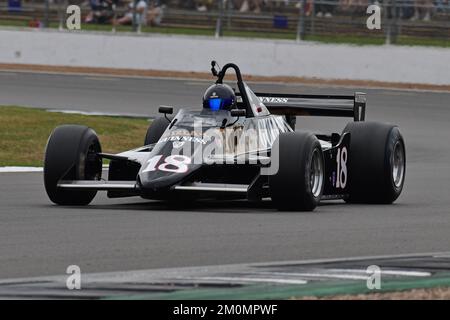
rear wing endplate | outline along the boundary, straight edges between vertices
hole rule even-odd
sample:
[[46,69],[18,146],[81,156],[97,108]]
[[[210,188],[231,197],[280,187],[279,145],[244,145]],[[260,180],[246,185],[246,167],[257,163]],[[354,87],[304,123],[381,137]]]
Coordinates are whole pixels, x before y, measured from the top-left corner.
[[350,117],[357,121],[364,121],[366,108],[366,93],[357,92],[353,95],[321,95],[293,94],[255,93],[258,97],[272,114],[284,115],[288,117],[297,116],[316,116],[339,117]]

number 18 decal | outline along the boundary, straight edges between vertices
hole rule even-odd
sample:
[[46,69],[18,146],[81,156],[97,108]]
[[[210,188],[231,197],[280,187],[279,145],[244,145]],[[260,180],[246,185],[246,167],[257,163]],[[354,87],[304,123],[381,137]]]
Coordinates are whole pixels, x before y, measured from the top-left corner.
[[188,171],[188,164],[191,164],[191,158],[186,156],[180,155],[173,155],[166,157],[162,163],[158,166],[163,156],[162,155],[158,155],[153,157],[147,161],[147,167],[141,172],[149,172],[158,170],[168,172],[180,173],[184,173]]
[[344,147],[342,149],[338,149],[337,154],[336,163],[337,161],[337,175],[336,188],[340,188],[344,189],[346,187],[348,174],[347,173],[347,166],[348,154],[347,149],[348,148]]

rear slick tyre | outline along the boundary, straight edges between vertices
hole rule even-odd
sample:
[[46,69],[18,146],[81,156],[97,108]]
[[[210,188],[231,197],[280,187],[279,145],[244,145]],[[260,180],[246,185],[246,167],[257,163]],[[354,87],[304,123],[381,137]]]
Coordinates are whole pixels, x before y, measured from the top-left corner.
[[347,124],[343,133],[350,132],[349,167],[350,172],[349,181],[350,188],[349,193],[349,197],[346,201],[350,203],[366,203],[391,204],[399,197],[403,189],[406,172],[406,157],[404,140],[397,126],[374,122],[356,122]]
[[169,125],[170,124],[170,120],[169,120],[164,117],[160,117],[154,120],[153,120],[148,129],[146,135],[144,142],[144,146],[157,143]]
[[275,157],[279,154],[279,160],[278,171],[273,175],[269,175],[269,186],[272,199],[278,209],[283,210],[313,211],[319,203],[322,196],[324,185],[324,160],[320,142],[313,134],[306,132],[290,132],[280,134],[275,142],[272,151],[272,164],[276,161]]

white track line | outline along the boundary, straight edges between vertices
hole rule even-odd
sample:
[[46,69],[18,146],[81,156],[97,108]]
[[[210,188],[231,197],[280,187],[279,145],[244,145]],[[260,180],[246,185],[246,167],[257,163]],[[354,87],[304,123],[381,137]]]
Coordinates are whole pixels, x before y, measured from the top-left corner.
[[9,166],[7,167],[0,167],[0,173],[19,173],[38,172],[43,172],[43,168],[41,167],[19,167]]
[[[12,166],[8,166],[6,167],[0,167],[0,173],[26,173],[39,172],[43,172],[43,167],[30,167]],[[109,168],[109,165],[103,165],[103,168],[104,170]]]
[[150,119],[155,118],[150,116],[142,114],[124,113],[112,113],[108,112],[90,111],[73,110],[69,109],[48,109],[45,111],[55,113],[71,114],[74,114],[90,116],[104,116],[119,117],[140,118],[146,119]]

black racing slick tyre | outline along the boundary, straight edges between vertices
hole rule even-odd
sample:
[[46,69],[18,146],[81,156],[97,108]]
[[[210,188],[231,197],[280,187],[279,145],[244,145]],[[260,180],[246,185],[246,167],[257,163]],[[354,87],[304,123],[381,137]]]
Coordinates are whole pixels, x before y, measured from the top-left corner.
[[46,147],[44,163],[44,183],[47,194],[52,202],[59,205],[88,205],[95,197],[97,191],[85,190],[64,190],[57,187],[58,181],[63,180],[100,180],[102,171],[102,160],[97,154],[101,152],[101,146],[95,131],[85,126],[73,125],[65,125],[56,128],[50,136]]
[[[321,146],[317,137],[310,133],[306,132],[291,132],[287,133],[281,133],[275,142],[272,149],[272,161],[271,166],[275,168],[276,173],[269,176],[269,185],[271,197],[276,207],[280,210],[312,211],[319,203],[323,192],[324,184],[324,160]],[[275,162],[278,156],[278,170]]]
[[148,129],[146,135],[144,142],[144,145],[148,145],[152,144],[157,143],[169,125],[170,123],[170,118],[169,120],[164,117],[160,117],[154,120],[153,120]]
[[370,203],[389,204],[394,202],[398,198],[402,191],[404,183],[406,170],[406,162],[405,145],[404,140],[397,126],[387,124],[372,122],[355,122],[347,124],[343,133],[350,132],[349,167],[349,197],[346,202],[355,203]]

